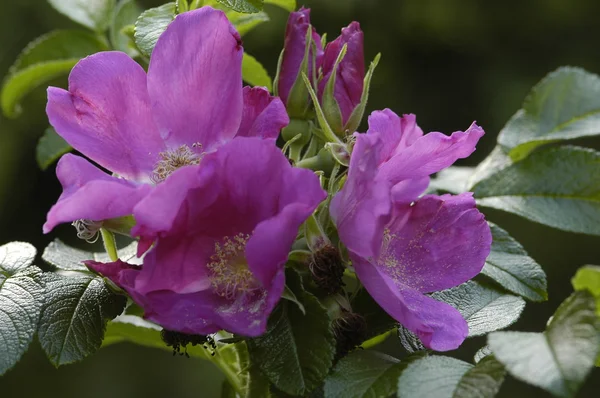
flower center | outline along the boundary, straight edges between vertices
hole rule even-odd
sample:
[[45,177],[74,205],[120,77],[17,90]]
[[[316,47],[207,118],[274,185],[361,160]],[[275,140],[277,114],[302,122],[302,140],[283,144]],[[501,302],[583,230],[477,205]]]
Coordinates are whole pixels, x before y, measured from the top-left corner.
[[232,300],[236,298],[239,294],[253,291],[259,287],[258,282],[248,267],[244,252],[247,243],[251,235],[240,233],[232,237],[226,237],[220,242],[216,242],[214,254],[210,258],[211,262],[207,266],[211,273],[211,283],[217,294],[227,299]]
[[159,153],[159,160],[156,164],[151,177],[152,181],[157,184],[163,181],[176,170],[182,167],[190,165],[196,165],[200,163],[202,156],[201,150],[203,145],[196,143],[191,146],[200,149],[200,154],[199,154],[186,145],[182,145],[178,148],[169,150]]
[[72,224],[77,230],[77,237],[85,240],[90,243],[96,242],[98,238],[100,229],[102,228],[103,222],[101,221],[95,221],[87,219],[78,219],[80,220],[73,221]]

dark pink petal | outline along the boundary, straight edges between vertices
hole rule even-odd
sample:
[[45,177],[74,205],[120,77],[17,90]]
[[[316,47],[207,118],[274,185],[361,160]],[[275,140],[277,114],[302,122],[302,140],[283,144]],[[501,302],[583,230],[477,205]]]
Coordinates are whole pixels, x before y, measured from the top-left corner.
[[345,124],[354,110],[360,103],[363,90],[363,82],[365,75],[364,53],[363,44],[364,38],[358,22],[354,21],[347,27],[342,29],[341,35],[333,41],[327,44],[324,52],[322,68],[324,77],[319,84],[319,97],[321,98],[326,85],[332,74],[335,63],[344,45],[347,44],[347,50],[346,54],[338,66],[334,91],[334,96],[340,108],[342,115],[343,124]]
[[396,152],[388,161],[381,165],[380,170],[381,177],[386,179],[394,184],[406,179],[428,176],[452,165],[456,160],[467,157],[474,151],[477,143],[484,133],[483,129],[473,123],[465,132],[459,131],[449,136],[436,132],[431,132],[416,140],[409,146]]
[[151,190],[151,186],[143,184],[137,185],[131,182],[108,175],[84,159],[75,155],[67,154],[62,157],[57,166],[57,175],[63,187],[63,192],[58,201],[50,210],[43,228],[44,233],[49,233],[57,224],[83,219],[98,221],[125,216],[132,214],[134,206]]
[[458,311],[450,305],[435,300],[403,284],[402,279],[390,277],[382,266],[376,266],[357,256],[351,255],[353,265],[362,284],[377,303],[391,316],[409,330],[416,334],[426,347],[438,351],[448,351],[458,348],[468,334],[468,327],[466,322]]
[[73,68],[69,77],[69,91],[54,87],[48,88],[48,101],[46,110],[51,124],[68,143],[80,152],[109,170],[130,179],[148,180],[159,153],[164,149],[164,144],[153,121],[146,84],[146,75],[142,67],[125,54],[120,52],[102,52],[83,59]]
[[377,179],[377,161],[380,156],[378,151],[382,146],[381,140],[378,136],[361,134],[356,134],[356,143],[352,154],[348,178],[343,188],[333,198],[330,205],[330,213],[339,233],[340,238],[350,251],[365,258],[377,256],[381,243],[384,225],[388,222],[391,210],[390,187],[389,182]]
[[469,280],[480,273],[489,254],[492,239],[490,229],[482,214],[476,208],[472,193],[464,193],[456,196],[448,195],[439,196],[427,195],[417,200],[413,206],[399,204],[395,205],[393,218],[387,226],[388,233],[379,258],[379,264],[387,266],[385,272],[398,279],[406,286],[424,293],[451,288]]
[[236,135],[238,137],[260,137],[268,139],[276,139],[281,129],[289,124],[289,119],[285,107],[279,98],[271,96],[267,90],[261,87],[255,87],[253,88],[246,86],[243,90],[244,105],[240,127]]
[[[310,24],[310,9],[301,8],[299,11],[290,13],[287,24],[285,35],[283,55],[279,76],[278,87],[278,94],[284,104],[286,104],[291,90],[300,73],[300,69],[304,58],[306,46],[306,37]],[[316,57],[315,64],[318,69],[321,64],[323,55],[323,51],[320,37],[314,28],[312,30],[312,38],[316,46],[316,55],[310,50],[308,70],[308,77],[312,76],[312,64],[311,60]]]
[[152,54],[148,74],[148,89],[152,103],[153,114],[162,135],[170,148],[185,145],[201,144],[205,151],[210,151],[217,145],[233,137],[238,130],[242,113],[242,89],[241,66],[243,51],[240,37],[222,11],[207,7],[203,7],[197,10],[178,15],[160,37]]

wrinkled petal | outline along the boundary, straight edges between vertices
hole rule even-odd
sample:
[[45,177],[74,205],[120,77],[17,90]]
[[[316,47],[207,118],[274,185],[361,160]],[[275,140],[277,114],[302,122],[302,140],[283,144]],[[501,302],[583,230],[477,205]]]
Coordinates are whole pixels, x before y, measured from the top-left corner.
[[413,206],[396,205],[394,209],[394,217],[387,227],[389,231],[379,260],[379,264],[386,264],[388,273],[402,280],[403,284],[418,291],[425,293],[451,288],[471,279],[481,271],[489,254],[492,240],[490,229],[482,214],[477,210],[471,192],[458,195],[427,195],[417,200]]
[[416,117],[412,114],[405,115],[401,118],[388,108],[381,111],[375,111],[369,116],[368,121],[369,128],[366,134],[378,134],[382,137],[383,146],[379,163],[381,164],[387,161],[392,157],[411,145],[418,139],[423,136],[423,132],[420,127],[416,124]]
[[[278,83],[278,94],[284,104],[287,104],[288,98],[291,90],[300,73],[300,69],[305,54],[307,33],[310,25],[310,9],[301,8],[299,11],[290,13],[288,20],[285,34],[284,47],[281,66]],[[323,55],[323,51],[320,37],[314,28],[312,30],[312,38],[316,47],[316,54],[313,53],[313,49],[310,49],[309,60],[315,59],[317,70],[321,64]],[[307,76],[312,76],[313,64],[309,61]]]
[[153,321],[168,330],[176,330],[184,333],[206,335],[214,333],[222,329],[213,323],[206,320],[211,312],[210,304],[204,299],[205,292],[186,294],[181,294],[165,290],[153,292],[149,294],[140,294],[135,286],[138,278],[142,273],[141,268],[119,261],[112,263],[102,263],[94,261],[86,261],[85,264],[91,269],[109,279],[118,286],[126,291],[131,297],[133,301],[144,309],[144,318]]
[[354,21],[347,27],[342,29],[341,35],[333,41],[328,43],[324,51],[323,62],[322,67],[324,76],[319,85],[319,95],[322,97],[324,89],[332,74],[335,63],[344,45],[347,44],[347,52],[338,67],[334,90],[334,96],[340,108],[342,115],[343,124],[345,124],[350,117],[353,111],[360,103],[363,90],[363,82],[365,75],[364,53],[363,44],[364,38],[358,22]]
[[243,88],[244,104],[241,123],[238,131],[236,137],[260,137],[268,139],[276,139],[281,129],[289,124],[289,118],[284,105],[278,97],[271,96],[267,90],[261,87],[257,87],[251,88],[247,86]]
[[391,316],[409,330],[416,334],[426,347],[438,351],[448,351],[458,348],[468,334],[468,327],[466,322],[458,311],[450,305],[435,300],[403,284],[401,279],[393,279],[380,268],[359,257],[350,255],[358,277],[363,285],[376,302]]
[[102,52],[83,59],[73,68],[69,77],[69,91],[54,87],[48,88],[48,101],[46,109],[50,123],[63,138],[77,150],[107,169],[120,175],[132,179],[146,180],[150,174],[158,155],[164,148],[164,144],[153,121],[146,84],[146,75],[142,67],[123,52]]
[[429,185],[430,181],[430,177],[424,177],[420,178],[400,181],[392,187],[392,201],[397,204],[409,204],[416,200],[423,192],[425,192]]
[[52,207],[47,216],[47,220],[43,228],[44,233],[49,233],[57,224],[83,219],[98,221],[125,216],[132,214],[134,206],[152,189],[149,185],[137,185],[126,180],[113,177],[105,173],[84,159],[78,156],[67,154],[62,157],[57,166],[57,175],[63,187],[63,191],[57,203]]
[[217,145],[233,137],[237,132],[242,114],[242,90],[241,67],[243,51],[240,37],[222,11],[206,7],[178,15],[160,37],[152,54],[148,74],[148,89],[152,103],[153,115],[160,129],[161,135],[170,147],[200,143],[205,151],[210,151]]
[[365,258],[376,256],[379,252],[384,226],[388,222],[391,210],[390,191],[389,183],[377,179],[377,160],[380,156],[378,150],[382,145],[379,137],[361,134],[356,134],[357,139],[351,159],[348,178],[342,189],[333,198],[330,205],[330,214],[337,227],[340,238],[350,251]]
[[200,236],[192,237],[184,237],[178,236],[160,239],[154,248],[144,258],[143,272],[139,274],[135,284],[136,291],[140,294],[146,294],[153,291],[168,290],[177,293],[193,293],[209,289],[211,285],[208,276],[208,270],[200,264],[209,262],[214,250],[215,241],[209,237]]
[[456,160],[467,157],[474,151],[477,143],[484,133],[482,129],[474,123],[465,132],[459,131],[449,136],[436,132],[431,132],[416,140],[413,144],[398,152],[380,167],[380,175],[394,184],[405,179],[423,177],[428,176],[452,165]]
[[[279,149],[271,142],[255,137],[237,137],[214,152],[206,155],[199,166],[192,166],[178,170],[151,192],[134,210],[137,225],[133,231],[145,239],[156,239],[157,243],[145,257],[143,268],[135,283],[136,292],[148,297],[167,291],[183,295],[191,311],[196,311],[193,299],[203,300],[198,305],[202,310],[205,321],[237,334],[255,336],[265,332],[268,316],[280,298],[284,287],[284,268],[287,256],[300,226],[326,196],[316,176],[309,170],[293,168]],[[243,258],[239,258],[242,249],[236,249],[236,257],[225,261],[245,261],[253,279],[242,278],[243,283],[251,282],[247,290],[238,290],[240,281],[216,267],[224,257],[219,252],[227,241],[231,242],[237,237],[248,239],[243,242]],[[164,326],[158,306],[154,303],[152,319]]]
[[[208,207],[217,199],[218,191],[218,184],[210,185],[209,177],[215,173],[214,166],[205,159],[200,166],[188,166],[177,170],[163,182],[155,187],[151,194],[145,197],[134,209],[133,213],[136,220],[136,224],[131,231],[132,235],[141,237],[144,242],[152,241],[159,236],[168,233],[174,234],[179,233],[185,233],[187,226],[187,210],[191,205],[196,211],[201,212]],[[191,203],[188,194],[192,188],[202,193],[197,196],[197,200]]]

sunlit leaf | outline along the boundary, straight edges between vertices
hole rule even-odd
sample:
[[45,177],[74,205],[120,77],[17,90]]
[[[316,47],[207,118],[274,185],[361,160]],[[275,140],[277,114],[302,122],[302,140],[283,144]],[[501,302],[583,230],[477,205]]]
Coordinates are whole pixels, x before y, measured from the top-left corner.
[[545,332],[541,333],[519,332],[496,332],[488,335],[488,344],[497,359],[505,365],[510,374],[516,378],[544,389],[559,397],[574,397],[594,365],[600,346],[600,319],[596,316],[594,299],[588,291],[575,293],[562,303],[550,321]]
[[600,162],[600,153],[584,148],[569,146],[538,149],[526,158],[503,169],[476,184],[473,189],[477,202],[480,206],[493,208],[516,214],[533,221],[566,231],[596,235],[600,235]]
[[532,150],[541,145],[558,141],[600,134],[600,77],[579,68],[563,67],[548,75],[532,89],[525,101],[522,109],[515,114],[499,134],[498,143],[509,150],[510,157],[514,160],[524,159]]

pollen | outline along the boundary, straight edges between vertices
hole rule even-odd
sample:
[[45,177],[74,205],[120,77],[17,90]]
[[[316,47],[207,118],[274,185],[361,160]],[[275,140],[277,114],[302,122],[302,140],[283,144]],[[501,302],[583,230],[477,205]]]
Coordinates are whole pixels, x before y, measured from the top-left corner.
[[195,165],[199,164],[202,158],[202,145],[198,143],[195,143],[191,146],[199,151],[197,152],[186,145],[182,145],[175,149],[164,151],[159,154],[159,159],[154,168],[151,178],[153,182],[157,184],[163,181],[176,170],[182,167],[190,165]]
[[251,292],[259,288],[259,283],[249,269],[244,253],[246,245],[251,235],[241,233],[231,237],[226,237],[220,242],[216,242],[214,253],[210,258],[211,262],[207,266],[211,273],[211,283],[216,293],[221,296],[229,300],[234,300],[241,294]]
[[77,237],[81,239],[85,240],[89,243],[93,243],[96,242],[99,236],[99,232],[102,227],[103,223],[102,221],[95,221],[87,219],[78,219],[80,220],[73,221],[72,224],[77,230]]

